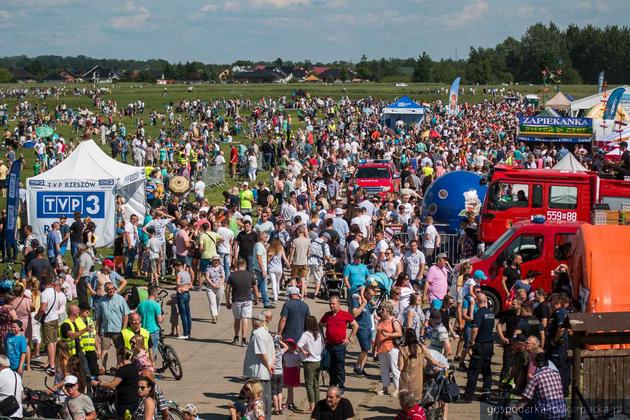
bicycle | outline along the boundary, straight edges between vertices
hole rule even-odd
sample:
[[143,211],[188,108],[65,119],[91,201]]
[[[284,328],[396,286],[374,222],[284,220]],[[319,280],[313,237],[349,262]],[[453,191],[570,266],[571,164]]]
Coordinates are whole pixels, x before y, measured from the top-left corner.
[[47,392],[24,387],[22,401],[23,413],[23,417],[61,418],[61,413],[63,406],[53,395],[49,395]]
[[172,374],[176,380],[181,380],[183,376],[183,368],[181,363],[177,354],[172,346],[164,342],[164,337],[163,332],[160,328],[158,347],[158,354],[160,355],[162,366],[157,368],[158,359],[156,354],[156,373],[160,374],[164,372],[168,369]]
[[[425,383],[423,390],[423,396],[419,403],[425,410],[427,420],[440,420],[444,418],[444,414],[447,403],[455,401],[458,397],[452,388],[456,388],[453,372],[446,373],[446,369],[440,369],[436,376]],[[454,387],[450,386],[454,383]],[[457,392],[458,395],[458,387]]]

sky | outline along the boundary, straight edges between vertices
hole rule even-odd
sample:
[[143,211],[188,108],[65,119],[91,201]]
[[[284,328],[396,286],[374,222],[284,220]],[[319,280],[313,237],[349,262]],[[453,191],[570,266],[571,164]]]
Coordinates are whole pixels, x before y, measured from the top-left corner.
[[287,60],[305,60],[328,62],[339,60],[357,62],[364,53],[370,59],[384,57],[416,57],[424,50],[434,59],[466,57],[470,47],[492,47],[509,36],[520,38],[528,26],[539,21],[546,23],[553,21],[563,29],[572,22],[581,26],[591,23],[596,26],[628,25],[630,18],[630,0],[289,0],[0,0],[0,56],[15,55],[55,55],[72,56],[81,54],[97,58],[141,59],[163,58],[172,62],[199,61],[207,63],[231,63],[239,59],[271,61],[278,57]]

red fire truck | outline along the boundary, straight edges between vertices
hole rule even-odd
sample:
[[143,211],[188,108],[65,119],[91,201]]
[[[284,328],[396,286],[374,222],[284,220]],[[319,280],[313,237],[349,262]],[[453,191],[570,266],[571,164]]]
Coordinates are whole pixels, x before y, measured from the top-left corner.
[[597,204],[608,205],[610,210],[622,210],[622,204],[630,204],[630,181],[600,178],[597,173],[589,171],[573,172],[549,169],[524,169],[500,165],[495,167],[486,179],[488,187],[480,217],[479,234],[480,241],[487,244],[494,242],[508,229],[517,222],[528,220],[537,215],[543,215],[548,222],[592,222],[593,209]]

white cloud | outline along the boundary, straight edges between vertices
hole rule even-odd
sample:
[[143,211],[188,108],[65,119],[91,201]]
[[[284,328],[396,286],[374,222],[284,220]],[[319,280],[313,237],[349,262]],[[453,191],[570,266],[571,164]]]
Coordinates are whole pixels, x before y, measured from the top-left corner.
[[128,0],[124,7],[121,14],[110,19],[110,25],[115,29],[143,29],[147,22],[152,16],[150,11],[144,7],[136,5],[133,0]]
[[312,0],[250,0],[253,6],[258,7],[272,6],[277,8],[281,8],[288,7],[296,5],[309,5]]
[[473,0],[473,2],[463,7],[460,11],[455,14],[450,16],[446,16],[446,25],[449,29],[453,29],[461,27],[477,21],[483,18],[489,10],[489,5],[487,0]]

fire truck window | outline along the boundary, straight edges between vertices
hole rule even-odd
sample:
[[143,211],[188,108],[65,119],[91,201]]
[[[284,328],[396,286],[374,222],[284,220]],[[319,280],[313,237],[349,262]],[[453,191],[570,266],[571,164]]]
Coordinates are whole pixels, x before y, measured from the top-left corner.
[[558,261],[568,260],[570,250],[573,239],[575,236],[574,234],[566,233],[560,233],[555,235],[554,242],[554,258]]
[[575,210],[577,207],[577,187],[569,186],[550,186],[549,195],[549,209],[560,209]]
[[515,207],[528,207],[529,201],[529,184],[520,184],[498,183],[495,187],[493,192],[495,204],[495,208],[498,210],[503,210]]
[[540,257],[543,252],[543,245],[544,239],[542,235],[520,235],[517,239],[510,244],[506,250],[508,255],[513,254],[520,254],[524,262],[531,261]]
[[536,184],[533,186],[532,199],[532,208],[541,208],[543,203],[543,188],[541,184]]

